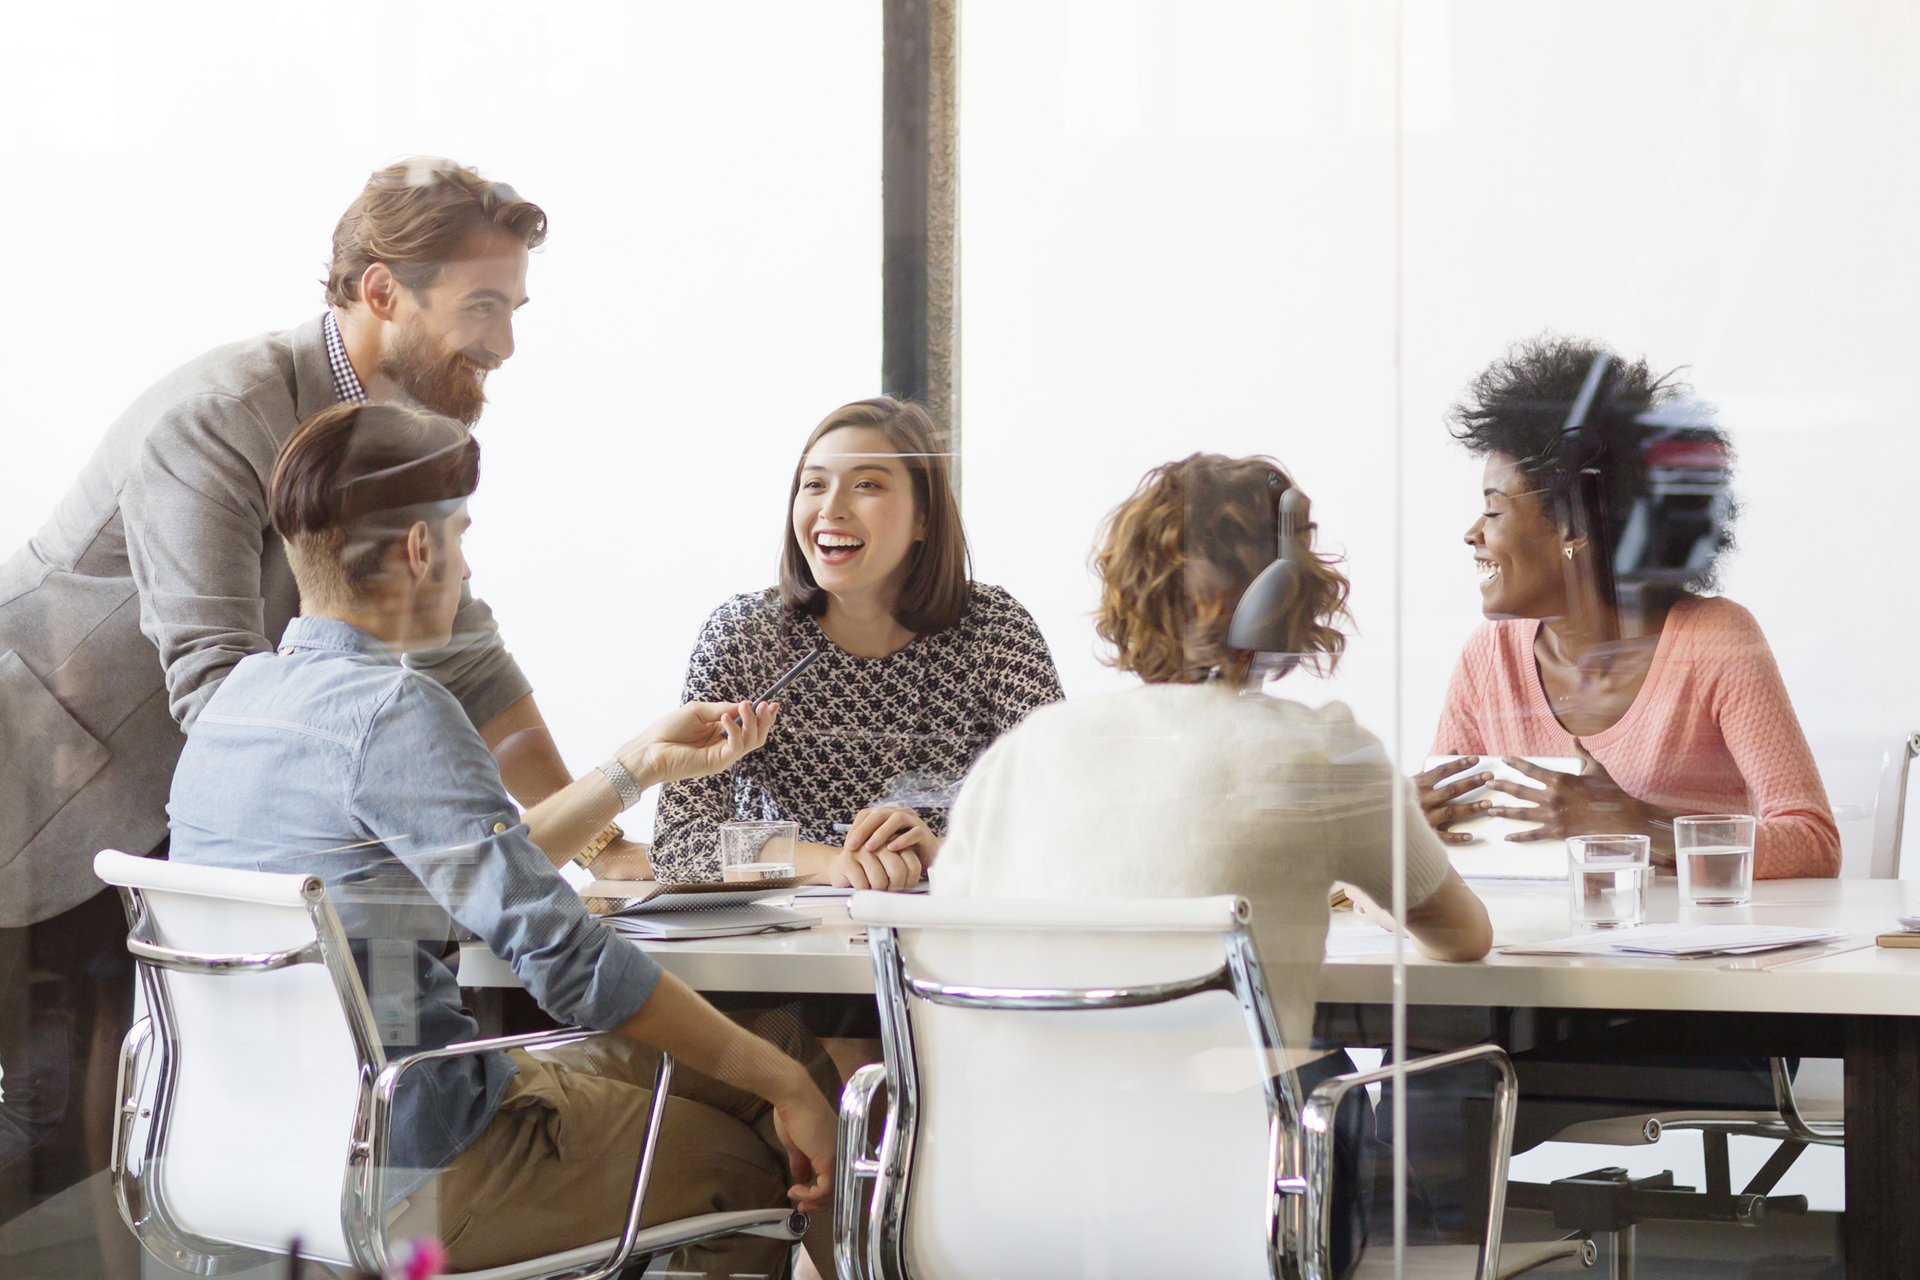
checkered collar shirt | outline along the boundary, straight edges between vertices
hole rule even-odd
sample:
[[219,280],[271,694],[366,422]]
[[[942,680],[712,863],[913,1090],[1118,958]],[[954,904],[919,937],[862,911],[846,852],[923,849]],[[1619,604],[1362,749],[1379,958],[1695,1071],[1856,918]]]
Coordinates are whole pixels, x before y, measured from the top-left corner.
[[329,309],[324,315],[324,326],[327,354],[337,398],[340,402],[363,403],[368,398],[348,358],[334,313]]

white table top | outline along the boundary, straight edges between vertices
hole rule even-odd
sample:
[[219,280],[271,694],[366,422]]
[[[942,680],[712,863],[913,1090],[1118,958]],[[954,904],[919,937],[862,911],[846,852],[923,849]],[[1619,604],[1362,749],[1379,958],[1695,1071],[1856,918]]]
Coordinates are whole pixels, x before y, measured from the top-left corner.
[[[1464,1006],[1656,1009],[1920,1016],[1920,949],[1883,949],[1872,945],[1874,935],[1893,930],[1898,916],[1920,913],[1920,882],[1852,880],[1761,881],[1748,907],[1688,908],[1685,921],[1788,925],[1840,929],[1844,939],[1823,948],[1731,959],[1682,960],[1491,955],[1481,962],[1457,964],[1429,961],[1409,952],[1406,976],[1409,1003]],[[840,899],[802,901],[800,908],[823,917],[823,925],[802,933],[645,945],[664,967],[700,990],[871,994],[873,986],[867,950]],[[1495,927],[1496,946],[1570,935],[1565,885],[1484,882],[1473,885],[1487,905]],[[1371,955],[1329,959],[1323,967],[1318,998],[1323,1002],[1390,1003],[1392,958]],[[463,986],[518,986],[510,969],[479,943],[462,948],[459,980]],[[1674,880],[1663,876],[1650,892],[1648,920],[1655,923],[1682,919]],[[1336,912],[1333,930],[1373,929],[1363,918]]]

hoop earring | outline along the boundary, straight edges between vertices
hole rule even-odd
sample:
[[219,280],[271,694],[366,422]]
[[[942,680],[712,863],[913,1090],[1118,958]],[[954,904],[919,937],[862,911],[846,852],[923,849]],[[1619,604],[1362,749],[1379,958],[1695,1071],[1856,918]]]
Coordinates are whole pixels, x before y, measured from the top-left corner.
[[1566,546],[1563,550],[1565,556],[1569,561],[1575,557],[1576,550],[1573,546]]

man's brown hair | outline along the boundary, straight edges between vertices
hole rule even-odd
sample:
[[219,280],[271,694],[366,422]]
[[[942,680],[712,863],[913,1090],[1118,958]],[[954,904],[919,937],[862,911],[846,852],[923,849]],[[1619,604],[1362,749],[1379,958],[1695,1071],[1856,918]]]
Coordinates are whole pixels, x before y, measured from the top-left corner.
[[[1102,584],[1095,630],[1114,650],[1107,664],[1135,673],[1149,683],[1199,682],[1217,668],[1238,679],[1251,657],[1226,643],[1234,611],[1248,586],[1277,557],[1279,498],[1294,482],[1272,458],[1235,458],[1198,453],[1149,471],[1132,495],[1109,515],[1091,563]],[[1307,585],[1293,628],[1316,669],[1331,670],[1344,646],[1344,636],[1332,623],[1346,615],[1347,580],[1326,559],[1313,554],[1306,565]]]
[[412,157],[376,171],[336,225],[326,285],[327,303],[341,307],[360,300],[360,281],[368,265],[385,263],[404,287],[417,292],[434,284],[444,263],[460,260],[477,234],[493,231],[511,235],[531,250],[545,241],[548,220],[542,208],[521,198],[508,184],[487,181],[475,170],[441,157]]
[[868,427],[883,433],[910,476],[917,513],[924,518],[926,532],[907,555],[905,580],[894,610],[897,623],[916,634],[935,634],[959,622],[971,601],[971,566],[968,546],[952,484],[947,453],[938,447],[936,429],[926,410],[917,404],[883,396],[845,404],[831,413],[810,433],[796,465],[790,490],[780,568],[780,595],[787,609],[819,618],[826,610],[829,596],[816,582],[793,527],[792,512],[808,454],[826,434],[845,427]]
[[386,549],[422,520],[437,530],[478,483],[479,443],[455,420],[406,406],[346,402],[329,407],[303,421],[279,452],[268,490],[270,521],[285,541],[303,601],[329,605],[361,603],[381,570]]

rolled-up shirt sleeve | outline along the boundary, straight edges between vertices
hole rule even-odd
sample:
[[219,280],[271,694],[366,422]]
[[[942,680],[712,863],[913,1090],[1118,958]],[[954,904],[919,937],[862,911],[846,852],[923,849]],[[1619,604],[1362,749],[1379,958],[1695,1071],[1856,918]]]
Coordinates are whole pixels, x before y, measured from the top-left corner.
[[613,1029],[637,1013],[657,984],[662,970],[651,957],[588,913],[580,899],[531,840],[499,777],[497,766],[455,697],[432,679],[399,679],[392,693],[379,705],[350,779],[347,802],[355,818],[403,862],[451,917],[484,940],[494,954],[506,960],[541,1007],[560,1021],[599,1030]]

